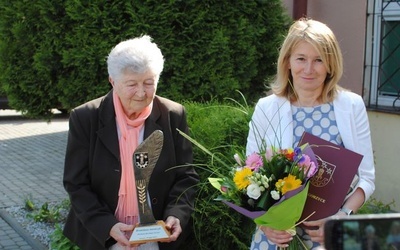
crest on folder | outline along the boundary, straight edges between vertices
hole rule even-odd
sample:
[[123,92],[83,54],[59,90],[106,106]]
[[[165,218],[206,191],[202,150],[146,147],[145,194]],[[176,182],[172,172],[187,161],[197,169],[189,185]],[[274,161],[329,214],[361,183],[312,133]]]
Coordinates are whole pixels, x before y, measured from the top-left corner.
[[312,186],[319,187],[323,187],[325,186],[331,181],[333,176],[336,168],[336,165],[332,164],[317,157],[318,162],[319,166],[318,172],[312,177],[310,181]]

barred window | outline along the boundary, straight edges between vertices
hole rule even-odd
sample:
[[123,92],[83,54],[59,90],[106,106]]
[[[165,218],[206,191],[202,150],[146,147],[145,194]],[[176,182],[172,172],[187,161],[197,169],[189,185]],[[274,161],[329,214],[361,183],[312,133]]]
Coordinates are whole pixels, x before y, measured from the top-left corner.
[[400,0],[368,0],[367,28],[366,39],[365,63],[364,80],[365,98],[368,108],[385,111],[400,113]]

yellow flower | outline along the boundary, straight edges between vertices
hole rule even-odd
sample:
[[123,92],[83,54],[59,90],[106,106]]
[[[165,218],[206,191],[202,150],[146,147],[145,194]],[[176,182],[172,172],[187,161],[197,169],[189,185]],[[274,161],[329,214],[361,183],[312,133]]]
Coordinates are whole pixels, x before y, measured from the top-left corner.
[[249,179],[249,178],[252,174],[252,173],[251,169],[245,167],[241,170],[237,171],[236,172],[234,176],[234,182],[238,189],[241,190],[245,189],[251,183]]
[[276,186],[279,191],[281,191],[282,195],[283,195],[287,192],[296,189],[301,186],[302,182],[300,181],[302,180],[296,179],[296,176],[289,174],[288,176],[282,179],[280,179],[276,182]]

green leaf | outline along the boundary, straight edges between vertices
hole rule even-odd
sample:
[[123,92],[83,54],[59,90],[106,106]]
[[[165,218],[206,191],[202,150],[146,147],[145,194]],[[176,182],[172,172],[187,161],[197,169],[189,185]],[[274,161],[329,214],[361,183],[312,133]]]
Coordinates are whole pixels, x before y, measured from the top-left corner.
[[212,177],[208,178],[209,181],[211,185],[222,193],[223,193],[221,189],[221,185],[222,179],[220,178],[210,178]]
[[300,219],[304,206],[307,196],[309,187],[309,183],[307,183],[303,190],[297,194],[282,202],[269,208],[267,212],[254,220],[256,224],[261,225],[267,226],[277,230],[286,230],[291,228],[295,226],[296,222]]

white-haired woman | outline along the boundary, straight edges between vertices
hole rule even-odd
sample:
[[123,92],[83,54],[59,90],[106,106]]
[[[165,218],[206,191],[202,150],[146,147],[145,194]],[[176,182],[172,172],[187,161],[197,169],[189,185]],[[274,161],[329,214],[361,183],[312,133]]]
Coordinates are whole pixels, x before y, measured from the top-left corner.
[[139,219],[132,159],[134,151],[141,142],[156,130],[161,130],[164,135],[163,147],[150,179],[148,188],[152,212],[156,220],[163,220],[171,232],[170,243],[151,243],[143,245],[138,249],[177,249],[188,233],[189,222],[193,208],[195,192],[193,188],[198,181],[198,175],[192,167],[173,167],[192,163],[192,144],[180,135],[176,129],[188,132],[185,110],[182,105],[156,95],[157,84],[164,66],[164,58],[158,46],[147,35],[121,42],[112,49],[107,60],[109,79],[113,89],[107,95],[88,102],[72,110],[70,117],[70,126],[65,161],[64,177],[63,181],[70,198],[72,206],[63,233],[82,249],[129,249],[128,236]]

